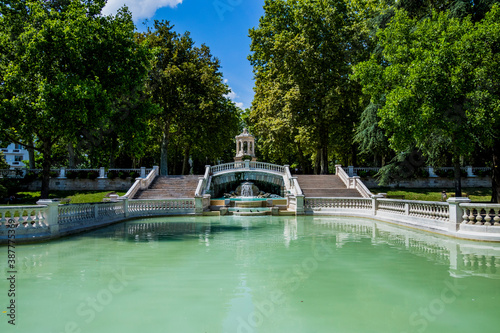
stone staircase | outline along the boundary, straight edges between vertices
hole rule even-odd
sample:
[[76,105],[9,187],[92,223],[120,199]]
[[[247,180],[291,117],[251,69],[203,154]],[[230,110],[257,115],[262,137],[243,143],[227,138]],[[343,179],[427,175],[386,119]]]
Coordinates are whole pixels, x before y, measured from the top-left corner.
[[198,178],[203,176],[193,175],[188,175],[184,176],[160,176],[156,178],[148,189],[143,191],[139,191],[133,199],[153,199],[176,198],[194,198],[196,189],[198,184]]
[[306,198],[307,197],[362,197],[360,193],[355,189],[347,189],[345,185],[341,179],[336,175],[293,175],[296,176],[300,186]]

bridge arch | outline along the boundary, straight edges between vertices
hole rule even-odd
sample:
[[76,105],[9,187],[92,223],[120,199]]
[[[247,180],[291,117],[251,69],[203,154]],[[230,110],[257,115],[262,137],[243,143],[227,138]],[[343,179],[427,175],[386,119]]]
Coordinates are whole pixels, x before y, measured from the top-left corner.
[[213,197],[218,197],[233,190],[239,185],[246,180],[251,181],[263,191],[284,196],[290,193],[293,188],[293,181],[288,166],[283,166],[262,162],[240,161],[207,167],[204,179],[206,180],[204,193],[209,194]]

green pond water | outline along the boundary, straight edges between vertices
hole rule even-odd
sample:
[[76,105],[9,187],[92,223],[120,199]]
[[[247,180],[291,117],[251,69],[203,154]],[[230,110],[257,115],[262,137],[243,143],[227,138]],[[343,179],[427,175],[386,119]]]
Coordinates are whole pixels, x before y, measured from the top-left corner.
[[218,333],[223,332],[305,332],[384,332],[495,333],[500,331],[500,245],[458,240],[365,219],[330,217],[175,217],[134,220],[50,243],[16,246],[15,299],[16,311],[15,326],[8,323],[10,275],[7,265],[7,247],[0,247],[0,332],[58,333],[65,332],[176,332]]

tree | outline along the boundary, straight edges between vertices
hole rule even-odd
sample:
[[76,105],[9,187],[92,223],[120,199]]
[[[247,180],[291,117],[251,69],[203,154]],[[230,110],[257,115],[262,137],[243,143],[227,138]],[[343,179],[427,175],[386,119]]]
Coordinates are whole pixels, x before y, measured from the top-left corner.
[[168,21],[155,21],[154,29],[138,36],[138,40],[152,49],[155,54],[154,66],[150,72],[148,82],[148,90],[153,100],[161,109],[157,116],[156,127],[161,134],[160,147],[160,175],[169,175],[167,158],[172,142],[182,153],[182,174],[189,172],[188,163],[190,155],[195,154],[215,159],[222,154],[223,148],[229,144],[237,132],[239,120],[237,107],[224,96],[229,92],[228,86],[223,83],[219,60],[211,55],[209,47],[205,45],[196,48],[188,33],[178,35]]
[[367,31],[359,19],[373,7],[360,5],[358,1],[326,0],[317,1],[303,0],[287,0],[271,1],[267,0],[264,6],[265,14],[260,20],[259,27],[249,30],[252,39],[250,60],[253,66],[256,79],[255,94],[250,117],[254,130],[267,154],[285,158],[296,155],[301,161],[302,168],[306,170],[305,158],[314,159],[315,173],[328,173],[329,159],[333,151],[351,151],[354,127],[362,107],[362,99],[359,85],[350,79],[352,65],[367,57],[366,38]]
[[134,26],[130,13],[125,9],[120,10],[116,16],[101,16],[101,10],[106,2],[102,0],[88,1],[76,0],[54,1],[27,0],[23,1],[1,0],[0,5],[2,14],[0,18],[0,127],[5,128],[8,140],[12,142],[35,143],[33,148],[39,150],[43,156],[42,198],[48,198],[50,170],[54,144],[63,141],[70,141],[83,129],[90,131],[96,130],[116,109],[117,101],[141,86],[149,65],[149,51],[134,42]]
[[398,9],[386,29],[380,30],[377,35],[379,44],[382,50],[381,56],[373,55],[369,61],[360,64],[355,67],[356,76],[364,86],[364,91],[371,96],[373,103],[386,102],[379,108],[380,125],[388,135],[391,148],[399,152],[410,151],[414,146],[431,160],[437,160],[445,151],[451,154],[455,172],[455,196],[461,196],[460,157],[469,155],[477,146],[478,139],[484,138],[484,130],[490,128],[491,122],[486,124],[488,112],[476,102],[474,96],[483,92],[485,87],[477,82],[477,68],[480,64],[483,44],[480,40],[474,37],[474,32],[482,23],[474,24],[469,16],[463,19],[455,18],[448,12],[440,12],[432,11],[431,17],[421,19],[411,18],[406,11]]
[[10,169],[10,165],[6,162],[5,157],[3,153],[3,152],[0,151],[0,169]]

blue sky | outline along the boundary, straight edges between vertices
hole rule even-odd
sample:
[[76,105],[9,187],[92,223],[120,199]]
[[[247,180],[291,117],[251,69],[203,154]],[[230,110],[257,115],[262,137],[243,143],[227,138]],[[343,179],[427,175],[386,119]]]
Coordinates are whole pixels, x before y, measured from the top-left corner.
[[117,9],[125,4],[129,7],[139,31],[143,31],[147,28],[142,23],[148,19],[151,26],[154,20],[167,20],[175,25],[174,30],[179,33],[190,32],[193,39],[198,46],[204,43],[210,47],[212,54],[220,60],[225,81],[232,89],[230,97],[239,107],[246,108],[250,107],[253,97],[253,77],[252,68],[247,58],[250,52],[250,39],[247,32],[250,28],[258,26],[259,19],[263,14],[264,0],[109,0],[104,10],[104,14],[115,14]]

